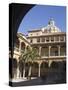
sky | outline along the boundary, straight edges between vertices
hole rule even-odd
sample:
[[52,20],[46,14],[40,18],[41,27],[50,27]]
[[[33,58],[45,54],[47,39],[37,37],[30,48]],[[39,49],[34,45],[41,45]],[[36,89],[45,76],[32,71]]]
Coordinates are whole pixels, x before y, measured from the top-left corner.
[[24,17],[24,20],[23,18],[19,26],[18,31],[19,32],[20,32],[26,35],[29,33],[27,32],[34,29],[38,29],[42,27],[46,27],[48,24],[48,20],[49,22],[50,18],[53,18],[54,22],[55,20],[55,24],[62,32],[66,32],[66,7],[64,6],[56,6],[42,5],[37,5],[35,6],[31,9],[29,11]]

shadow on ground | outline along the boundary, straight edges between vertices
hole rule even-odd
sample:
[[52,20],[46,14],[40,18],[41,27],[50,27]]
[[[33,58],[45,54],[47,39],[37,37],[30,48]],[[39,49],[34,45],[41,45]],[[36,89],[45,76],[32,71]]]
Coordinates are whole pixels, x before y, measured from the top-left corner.
[[39,78],[39,77],[36,79],[26,81],[22,82],[24,81],[18,82],[12,82],[14,83],[10,82],[9,81],[9,85],[14,87],[19,86],[29,86],[38,85],[42,85],[55,84],[61,84],[66,83],[66,76],[65,72],[57,72],[59,73],[55,72],[49,72],[49,74],[48,72],[46,76],[43,76]]

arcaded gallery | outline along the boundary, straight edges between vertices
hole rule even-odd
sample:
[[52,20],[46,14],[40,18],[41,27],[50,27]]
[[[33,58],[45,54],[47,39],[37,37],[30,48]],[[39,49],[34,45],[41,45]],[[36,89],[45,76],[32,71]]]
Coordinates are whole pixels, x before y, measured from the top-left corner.
[[[56,22],[52,19],[50,19],[47,26],[44,27],[39,29],[35,29],[28,31],[28,35],[26,37],[23,33],[19,33],[18,31],[17,36],[14,48],[13,58],[14,58],[12,62],[12,77],[10,74],[10,78],[15,79],[28,79],[27,76],[30,75],[31,79],[33,78],[42,77],[46,77],[49,73],[52,74],[50,73],[59,74],[61,72],[62,75],[64,71],[65,73],[66,71],[66,32],[62,32],[61,29],[58,28],[55,24]],[[24,51],[25,52],[27,47],[31,47],[36,48],[37,52],[40,57],[40,58],[37,59],[32,61],[26,61],[25,64],[25,71],[24,68],[24,60],[20,60],[21,53],[22,55]],[[31,69],[29,73],[30,65],[31,63]],[[10,57],[12,56],[10,55],[9,55]]]

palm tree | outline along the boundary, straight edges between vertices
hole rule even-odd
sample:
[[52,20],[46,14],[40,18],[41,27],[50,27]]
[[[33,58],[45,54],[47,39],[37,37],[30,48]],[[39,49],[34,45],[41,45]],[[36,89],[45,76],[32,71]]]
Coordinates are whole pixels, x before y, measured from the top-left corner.
[[32,66],[32,62],[38,58],[39,56],[37,52],[37,50],[38,49],[34,48],[27,47],[25,52],[23,52],[19,58],[19,59],[23,61],[24,65],[23,74],[23,79],[25,76],[25,66],[26,62],[31,62],[29,64],[29,68],[28,77],[31,77],[31,72]]
[[29,69],[28,78],[29,76],[31,80],[31,74],[32,66],[32,62],[40,57],[38,53],[36,48],[31,48],[31,50],[29,54],[29,60],[27,61],[31,62],[29,64]]
[[22,52],[19,58],[19,60],[22,60],[23,64],[23,79],[25,76],[25,65],[28,60],[28,57],[29,53],[27,49],[25,50],[27,51]]

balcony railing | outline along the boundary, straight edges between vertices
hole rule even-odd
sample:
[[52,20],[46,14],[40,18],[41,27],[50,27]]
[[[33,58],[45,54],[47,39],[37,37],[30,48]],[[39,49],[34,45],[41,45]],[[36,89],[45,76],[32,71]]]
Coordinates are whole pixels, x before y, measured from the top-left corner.
[[35,39],[36,41],[33,40],[32,44],[35,43],[39,43],[37,44],[42,43],[54,43],[65,42],[66,40],[65,41],[65,36],[61,37],[60,36],[56,37],[44,37]]
[[21,53],[24,53],[25,50],[21,49],[23,50],[18,49],[20,48],[14,47],[14,51]]

